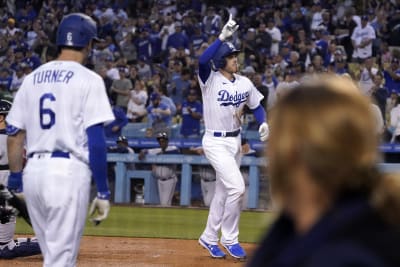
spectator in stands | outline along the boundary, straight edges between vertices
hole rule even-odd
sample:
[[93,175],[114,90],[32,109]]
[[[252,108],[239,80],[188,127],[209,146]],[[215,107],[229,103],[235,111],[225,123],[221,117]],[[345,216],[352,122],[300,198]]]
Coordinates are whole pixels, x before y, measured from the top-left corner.
[[368,58],[367,57],[361,65],[360,63],[360,70],[355,79],[359,81],[359,85],[362,93],[367,96],[371,96],[372,90],[371,90],[374,85],[374,76],[378,73],[378,69],[373,66],[374,62],[372,57]]
[[28,47],[27,47],[25,56],[23,60],[23,62],[24,62],[30,66],[32,70],[34,70],[39,66],[42,64],[42,63],[39,57],[33,52],[32,48]]
[[161,132],[165,132],[169,135],[171,129],[170,128],[172,119],[170,107],[165,104],[161,102],[161,96],[158,92],[153,92],[150,96],[150,100],[151,102],[147,108],[148,118],[149,123],[152,127],[152,132],[154,136]]
[[182,63],[178,61],[175,61],[174,64],[173,72],[171,74],[171,88],[170,95],[172,99],[177,107],[177,111],[180,112],[183,100],[184,100],[188,92],[188,88],[190,87],[190,83],[191,71],[187,68],[182,68]]
[[277,96],[276,95],[276,89],[278,85],[279,82],[278,81],[274,74],[272,66],[268,65],[267,65],[265,69],[263,79],[263,83],[268,89],[268,93],[267,110],[270,110],[275,104]]
[[123,110],[126,114],[127,110],[127,106],[130,98],[130,93],[133,88],[131,80],[127,78],[128,70],[129,69],[125,66],[118,66],[119,75],[119,79],[113,81],[111,88],[111,92],[113,92],[117,94],[116,101],[116,105],[123,109]]
[[174,48],[178,50],[179,48],[183,47],[183,48],[188,50],[189,52],[189,39],[187,35],[182,31],[182,26],[181,22],[177,21],[176,23],[175,21],[175,32],[168,37],[166,47],[167,45],[167,49]]
[[[153,164],[152,171],[153,177],[157,179],[158,189],[160,200],[160,204],[163,206],[171,206],[175,190],[176,184],[178,180],[176,175],[177,167],[175,164]],[[175,146],[169,145],[169,138],[166,132],[161,132],[156,135],[156,137],[160,147],[159,148],[145,149],[141,150],[139,154],[139,159],[143,160],[147,154],[150,155],[175,154],[180,154],[179,149]]]
[[127,59],[127,63],[130,64],[137,60],[137,48],[134,43],[134,36],[132,32],[127,32],[123,38],[119,43],[119,47],[123,56]]
[[385,122],[386,120],[386,107],[387,99],[389,95],[387,88],[383,86],[383,75],[379,70],[374,76],[373,78],[374,84],[371,89],[371,96],[373,100],[373,102],[375,102],[379,108],[381,112],[383,121]]
[[394,90],[398,93],[400,93],[400,72],[399,59],[395,57],[393,57],[391,61],[391,62],[390,66],[385,66],[384,64],[384,71],[385,87],[390,91]]
[[138,59],[138,64],[136,65],[137,73],[139,78],[144,81],[147,81],[152,78],[151,77],[152,73],[151,72],[151,68],[149,64],[147,62],[148,58],[144,55],[140,55]]
[[200,138],[200,123],[202,118],[203,112],[203,108],[201,102],[197,100],[198,95],[196,90],[191,89],[187,96],[187,100],[183,102],[182,107],[182,120],[180,132],[181,136],[185,138]]
[[25,76],[23,68],[20,66],[16,66],[16,68],[13,74],[11,83],[10,87],[10,91],[13,96],[13,98],[21,85],[23,80],[24,80]]
[[269,17],[267,25],[269,27],[266,29],[267,33],[269,33],[272,39],[272,42],[270,51],[270,55],[274,56],[278,54],[279,54],[279,45],[282,40],[282,36],[281,32],[279,28],[275,26],[275,22],[274,18],[270,18]]
[[256,73],[253,77],[253,82],[258,91],[263,94],[264,98],[261,100],[261,104],[263,107],[267,107],[268,100],[269,94],[269,88],[265,85],[263,83],[262,78],[262,74],[260,73]]
[[104,82],[107,93],[108,98],[114,103],[116,102],[117,93],[111,91],[111,88],[113,81],[110,77],[107,76],[107,67],[103,65],[99,67],[98,68],[97,73],[102,77]]
[[178,111],[175,103],[171,97],[169,97],[166,87],[162,84],[160,84],[160,87],[156,87],[154,88],[154,92],[159,93],[161,98],[161,103],[165,104],[170,109],[171,113],[171,117],[175,117],[173,116],[177,115],[177,111]]
[[4,67],[0,69],[0,90],[4,92],[8,92],[10,89],[11,84],[12,80],[12,77],[10,73],[11,71],[7,68]]
[[221,25],[221,17],[216,12],[216,10],[214,6],[209,6],[207,7],[206,16],[205,15],[202,22],[204,26],[204,31],[208,36],[217,34],[219,32]]
[[147,99],[148,101],[148,96],[145,84],[143,81],[139,80],[138,79],[135,83],[134,89],[130,91],[130,98],[128,102],[127,111],[127,118],[128,118],[130,122],[142,122],[147,113],[146,107]]
[[189,43],[190,51],[191,55],[195,55],[195,51],[197,51],[203,43],[207,43],[208,41],[208,36],[202,31],[203,25],[201,22],[198,22],[194,27],[194,33],[190,38]]
[[122,128],[128,123],[128,119],[125,112],[121,107],[114,105],[112,101],[110,101],[112,105],[112,109],[115,119],[115,120],[105,125],[105,133],[106,137],[112,138],[116,138],[121,135]]
[[351,7],[346,9],[344,18],[341,20],[337,21],[338,25],[335,31],[335,36],[337,36],[337,39],[340,45],[344,47],[346,54],[346,58],[348,62],[350,62],[352,58],[353,52],[353,47],[351,38],[355,28],[356,28],[358,24],[355,18],[354,19],[355,11],[353,7]]
[[152,56],[151,51],[151,42],[149,34],[150,29],[147,27],[143,27],[138,29],[138,33],[139,33],[138,37],[134,40],[136,46],[137,54],[141,56],[139,56],[139,60],[141,60],[141,57],[145,59],[145,60],[150,59],[151,59]]
[[393,142],[400,143],[400,98],[397,94],[396,99],[396,101],[393,108],[391,109],[390,114],[390,132],[392,133],[392,137],[391,142]]
[[351,37],[353,48],[353,53],[352,57],[355,62],[361,63],[366,59],[372,57],[372,43],[376,37],[375,31],[372,26],[368,22],[368,15],[363,15],[361,21],[361,25],[355,28]]
[[[400,242],[400,181],[397,176],[384,174],[377,168],[381,158],[377,149],[379,140],[372,134],[376,127],[368,102],[350,82],[343,82],[336,77],[321,84],[320,80],[311,84],[301,86],[288,94],[278,105],[272,119],[271,134],[268,147],[268,171],[273,195],[279,214],[247,266],[400,266],[397,247]],[[288,168],[288,161],[292,162]]]

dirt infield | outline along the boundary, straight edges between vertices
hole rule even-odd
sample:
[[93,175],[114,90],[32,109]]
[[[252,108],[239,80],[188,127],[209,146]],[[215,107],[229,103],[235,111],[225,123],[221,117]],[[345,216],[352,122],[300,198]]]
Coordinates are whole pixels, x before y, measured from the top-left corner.
[[[161,239],[143,238],[102,237],[84,236],[81,245],[80,252],[78,258],[78,267],[108,267],[117,266],[121,267],[130,266],[149,266],[153,267],[180,266],[222,266],[220,267],[231,266],[240,267],[246,264],[235,260],[229,256],[225,259],[213,259],[208,255],[207,251],[200,246],[196,240]],[[32,257],[21,258],[10,260],[0,260],[0,266],[16,266],[37,267],[42,266],[42,256],[30,256]],[[251,255],[256,245],[252,244],[242,243],[243,246],[249,255]]]

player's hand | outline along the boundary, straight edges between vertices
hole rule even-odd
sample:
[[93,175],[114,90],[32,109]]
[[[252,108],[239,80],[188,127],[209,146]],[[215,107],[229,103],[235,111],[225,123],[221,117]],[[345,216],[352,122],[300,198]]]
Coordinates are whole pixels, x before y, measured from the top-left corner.
[[22,190],[22,172],[10,172],[8,180],[8,186],[7,186],[10,191],[19,192],[23,191]]
[[91,216],[90,221],[91,221],[96,225],[97,225],[102,221],[107,218],[110,208],[110,204],[109,199],[110,193],[108,192],[104,194],[103,194],[99,192],[92,202],[89,211],[89,216]]
[[268,139],[269,135],[269,127],[267,123],[266,122],[262,123],[259,127],[260,141],[266,141]]
[[232,18],[232,14],[230,13],[228,21],[223,27],[219,36],[219,38],[221,41],[225,41],[226,39],[230,37],[238,30],[239,26]]

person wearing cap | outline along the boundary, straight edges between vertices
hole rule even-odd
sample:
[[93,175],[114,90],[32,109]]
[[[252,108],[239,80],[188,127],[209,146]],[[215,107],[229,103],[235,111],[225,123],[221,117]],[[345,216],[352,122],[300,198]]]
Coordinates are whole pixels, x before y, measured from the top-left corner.
[[113,92],[117,94],[116,101],[116,106],[118,106],[123,109],[126,114],[127,110],[127,106],[129,101],[130,95],[130,91],[133,90],[133,86],[131,80],[127,78],[127,72],[128,70],[126,66],[120,65],[117,68],[119,72],[119,76],[120,78],[116,80],[114,80],[111,86],[111,92]]
[[16,22],[14,18],[9,18],[7,21],[7,25],[5,29],[3,31],[5,36],[13,36],[17,33],[15,32],[19,32],[22,30],[15,26]]
[[[175,192],[176,185],[178,180],[176,174],[177,170],[177,166],[174,164],[152,164],[152,175],[157,181],[159,197],[161,206],[171,206],[173,197]],[[142,160],[148,155],[180,154],[180,150],[174,145],[169,145],[169,135],[165,132],[159,132],[156,136],[159,146],[160,147],[148,149],[142,149],[139,153],[139,159]]]
[[372,43],[376,36],[374,28],[368,23],[368,15],[363,15],[361,19],[361,25],[357,26],[354,30],[351,36],[352,45],[354,50],[352,56],[353,60],[361,64],[365,59],[372,57]]
[[142,27],[138,29],[138,36],[134,39],[134,43],[136,47],[137,54],[140,55],[139,59],[140,61],[140,56],[144,56],[147,59],[151,58],[152,54],[151,53],[151,42],[149,34],[150,29],[147,27]]
[[149,124],[151,125],[153,130],[153,134],[156,134],[160,132],[169,132],[172,120],[171,112],[170,107],[165,104],[166,103],[161,102],[161,96],[158,92],[153,92],[150,96],[150,103],[147,108],[147,116]]

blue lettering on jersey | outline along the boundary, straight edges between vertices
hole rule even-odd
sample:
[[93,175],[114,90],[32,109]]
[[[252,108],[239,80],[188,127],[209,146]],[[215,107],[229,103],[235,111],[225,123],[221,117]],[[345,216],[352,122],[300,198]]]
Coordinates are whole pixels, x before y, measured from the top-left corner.
[[246,102],[248,97],[249,97],[249,92],[238,93],[237,90],[234,94],[230,94],[227,90],[221,90],[218,92],[219,98],[217,98],[217,101],[222,103],[219,104],[222,106],[228,106],[233,105],[231,106],[239,107],[240,104]]
[[74,73],[73,71],[67,70],[46,70],[35,73],[34,76],[33,80],[34,84],[49,83],[68,83],[71,78],[73,77]]

